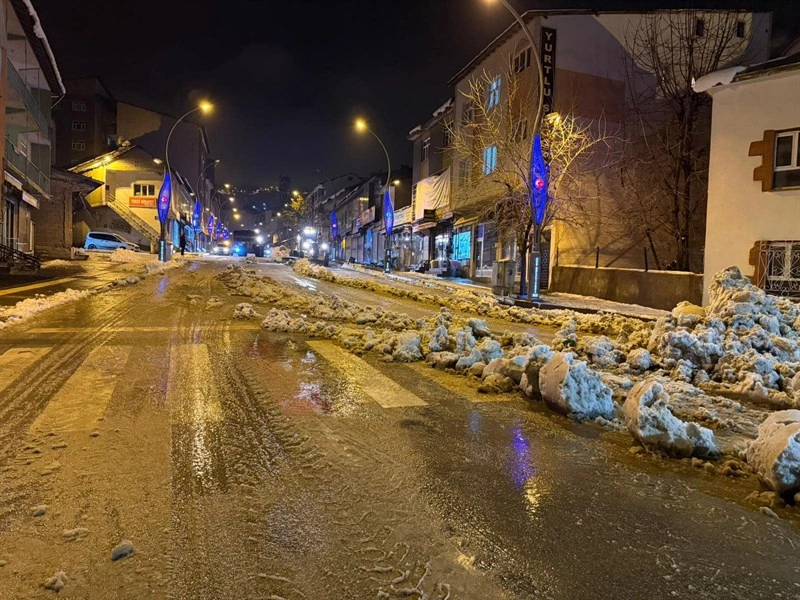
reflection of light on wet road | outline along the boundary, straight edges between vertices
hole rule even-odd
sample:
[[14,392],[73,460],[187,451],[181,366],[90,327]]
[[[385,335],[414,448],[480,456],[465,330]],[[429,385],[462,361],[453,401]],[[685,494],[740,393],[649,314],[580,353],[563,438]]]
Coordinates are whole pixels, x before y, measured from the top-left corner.
[[162,277],[159,282],[157,289],[156,297],[160,299],[164,297],[168,282],[167,277]]
[[538,470],[534,464],[529,440],[518,424],[511,428],[510,448],[512,453],[510,471],[510,475],[517,490],[521,491],[526,504],[526,508],[532,515],[538,513],[542,499],[545,494],[544,483],[539,476]]
[[480,433],[481,426],[482,416],[480,412],[476,410],[470,410],[469,413],[469,429],[472,435],[475,437]]

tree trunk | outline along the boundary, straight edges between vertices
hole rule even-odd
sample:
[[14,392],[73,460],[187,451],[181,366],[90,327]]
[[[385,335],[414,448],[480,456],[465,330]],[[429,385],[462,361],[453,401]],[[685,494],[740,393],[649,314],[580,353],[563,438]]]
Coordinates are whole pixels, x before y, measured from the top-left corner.
[[527,278],[528,264],[527,264],[531,228],[532,224],[529,222],[526,227],[523,235],[516,241],[521,255],[520,266],[521,271],[520,276],[520,283],[519,296],[527,296]]

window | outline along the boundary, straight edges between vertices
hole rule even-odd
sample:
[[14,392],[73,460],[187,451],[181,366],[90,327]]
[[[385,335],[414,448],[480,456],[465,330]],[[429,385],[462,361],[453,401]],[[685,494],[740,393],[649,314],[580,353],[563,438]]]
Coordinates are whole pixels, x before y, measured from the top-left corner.
[[449,148],[453,142],[453,131],[454,123],[452,119],[447,119],[444,124],[443,135],[443,145],[445,149]]
[[494,172],[497,167],[497,145],[491,145],[483,149],[483,174],[488,175]]
[[515,142],[521,142],[527,139],[528,135],[529,127],[527,119],[520,119],[514,123],[513,130],[513,138]]
[[531,48],[527,47],[515,56],[512,61],[512,68],[515,73],[520,73],[525,70],[530,66],[531,62]]
[[736,27],[736,36],[739,38],[744,38],[745,36],[745,22],[741,20],[737,22]]
[[497,106],[500,102],[500,95],[502,83],[502,78],[498,75],[487,85],[487,109],[491,109]]
[[474,122],[475,114],[475,106],[473,102],[469,101],[465,105],[462,112],[462,125],[467,125]]
[[464,185],[467,181],[469,173],[469,164],[467,160],[461,160],[459,164],[458,180],[460,185]]
[[427,161],[429,157],[430,147],[430,141],[431,143],[430,137],[423,139],[421,150],[421,162]]
[[775,142],[774,161],[773,188],[777,189],[781,188],[800,187],[800,130],[777,132]]
[[139,197],[140,196],[147,197],[151,197],[155,196],[155,184],[144,184],[134,183],[133,186],[133,196]]
[[73,101],[72,104],[72,110],[75,112],[86,112],[87,108],[87,106],[85,102],[77,101]]
[[71,127],[73,131],[86,131],[86,122],[84,121],[72,121],[72,127]]
[[81,140],[73,140],[71,143],[72,150],[77,150],[82,151],[86,149],[86,146],[85,141]]
[[697,18],[695,24],[695,37],[703,37],[705,33],[705,23],[703,19]]

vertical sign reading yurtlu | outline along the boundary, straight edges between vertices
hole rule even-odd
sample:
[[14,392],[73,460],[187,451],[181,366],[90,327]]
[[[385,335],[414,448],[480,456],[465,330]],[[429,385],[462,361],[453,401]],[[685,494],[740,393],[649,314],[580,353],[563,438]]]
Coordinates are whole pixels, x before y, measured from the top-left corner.
[[543,115],[546,115],[554,111],[554,84],[556,64],[556,30],[551,28],[541,27],[541,54],[543,81]]

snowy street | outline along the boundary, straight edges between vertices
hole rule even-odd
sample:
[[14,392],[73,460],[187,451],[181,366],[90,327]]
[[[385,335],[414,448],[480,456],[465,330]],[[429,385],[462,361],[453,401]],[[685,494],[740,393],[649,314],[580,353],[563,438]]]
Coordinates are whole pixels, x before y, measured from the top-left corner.
[[[578,598],[800,598],[800,508],[773,495],[772,505],[751,497],[766,490],[739,455],[768,410],[744,400],[737,408],[707,394],[724,417],[701,420],[715,432],[718,449],[702,447],[689,424],[678,421],[694,444],[683,454],[674,446],[638,444],[620,413],[627,392],[649,368],[621,355],[620,345],[585,348],[588,331],[612,325],[633,341],[637,325],[626,317],[590,315],[581,320],[558,312],[524,313],[437,282],[404,280],[355,270],[210,258],[193,260],[57,306],[0,329],[0,598],[269,598],[277,600],[390,598],[463,599]],[[543,345],[575,349],[581,358],[592,357],[619,408],[603,417],[569,418],[522,393],[510,363],[526,349],[525,370]],[[669,385],[700,389],[675,379],[663,385],[681,402],[672,412],[688,423],[710,406],[689,402]],[[502,374],[467,377],[464,373],[503,355]],[[619,355],[611,370],[600,357]],[[476,355],[466,369],[454,365]]]

